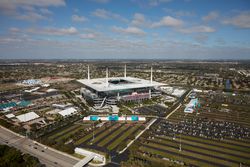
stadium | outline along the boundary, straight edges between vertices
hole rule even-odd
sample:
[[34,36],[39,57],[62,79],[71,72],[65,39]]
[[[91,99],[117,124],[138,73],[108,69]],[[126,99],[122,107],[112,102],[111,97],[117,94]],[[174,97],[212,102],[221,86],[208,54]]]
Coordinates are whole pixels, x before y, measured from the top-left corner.
[[123,101],[141,101],[153,97],[161,95],[161,92],[157,88],[161,86],[166,85],[165,84],[153,81],[153,70],[151,66],[151,77],[149,81],[144,79],[132,77],[127,77],[126,72],[126,64],[124,70],[124,77],[109,77],[108,67],[106,70],[106,78],[98,78],[90,79],[90,71],[88,65],[88,78],[84,79],[78,80],[83,86],[81,93],[87,102],[94,104],[95,106],[102,107],[105,105],[116,105],[118,101],[122,100]]

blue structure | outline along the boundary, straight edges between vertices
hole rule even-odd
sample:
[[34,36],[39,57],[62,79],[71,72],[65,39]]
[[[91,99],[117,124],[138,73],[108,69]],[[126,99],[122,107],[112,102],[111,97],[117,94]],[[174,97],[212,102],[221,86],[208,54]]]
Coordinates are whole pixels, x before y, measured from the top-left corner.
[[111,121],[118,121],[119,120],[119,116],[115,115],[110,115],[112,116],[108,116],[108,120]]
[[118,115],[114,115],[104,116],[91,115],[91,116],[84,117],[83,120],[84,121],[99,121],[97,120],[106,121],[131,121],[135,122],[140,121],[146,121],[146,118],[141,116],[134,115],[128,116],[121,116],[119,117]]
[[32,103],[29,101],[22,100],[22,101],[18,103],[18,106],[23,107],[25,107],[29,105],[30,104]]
[[227,79],[226,82],[226,89],[231,89],[231,83],[229,79]]
[[17,103],[15,102],[12,102],[0,104],[0,110],[2,110],[6,108],[14,107],[18,106],[19,107],[25,107],[29,105],[30,104],[32,103],[30,101],[26,101],[24,100]]
[[194,99],[190,100],[190,101],[184,110],[185,113],[193,113],[194,110],[197,106],[200,107],[200,105],[198,101],[198,98]]
[[90,116],[90,121],[95,121],[99,120],[99,117],[97,116]]
[[131,117],[131,121],[138,121],[139,119],[139,117],[137,116],[132,115]]

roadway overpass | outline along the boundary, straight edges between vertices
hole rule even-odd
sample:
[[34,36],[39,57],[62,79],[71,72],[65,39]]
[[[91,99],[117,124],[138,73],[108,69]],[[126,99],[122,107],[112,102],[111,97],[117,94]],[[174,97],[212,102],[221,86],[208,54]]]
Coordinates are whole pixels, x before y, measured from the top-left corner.
[[45,146],[35,142],[33,140],[26,138],[11,131],[1,126],[0,127],[0,144],[3,144],[15,147],[25,153],[27,153],[36,157],[40,160],[40,162],[50,167],[71,167],[75,165],[81,159],[74,157],[67,154]]

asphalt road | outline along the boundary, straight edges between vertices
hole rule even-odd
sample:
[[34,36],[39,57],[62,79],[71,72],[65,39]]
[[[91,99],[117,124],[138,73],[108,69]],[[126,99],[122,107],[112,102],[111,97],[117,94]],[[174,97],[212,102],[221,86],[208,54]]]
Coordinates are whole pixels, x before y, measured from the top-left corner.
[[40,143],[35,144],[31,139],[25,138],[22,137],[12,133],[5,129],[1,127],[0,128],[0,144],[4,144],[15,147],[25,153],[28,153],[36,157],[40,160],[40,162],[44,164],[48,167],[71,167],[78,162],[77,158],[70,157],[52,149],[44,147],[45,146],[38,144]]

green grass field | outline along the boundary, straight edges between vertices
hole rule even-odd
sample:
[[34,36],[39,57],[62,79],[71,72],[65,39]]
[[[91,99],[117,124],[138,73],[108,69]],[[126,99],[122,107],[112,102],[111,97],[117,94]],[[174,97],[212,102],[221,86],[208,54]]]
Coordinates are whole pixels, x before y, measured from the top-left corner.
[[136,125],[134,126],[125,132],[122,136],[118,138],[108,146],[107,147],[108,150],[112,150],[116,147],[124,140],[128,137],[140,127],[140,125]]
[[[77,140],[74,144],[77,145],[84,143],[86,141],[92,137],[93,137],[93,133],[92,132],[88,132],[90,133],[81,138]],[[103,127],[99,128],[95,130],[94,129],[94,134],[96,134],[105,129],[104,125]]]
[[112,135],[106,136],[106,138],[99,143],[98,142],[98,146],[101,146],[102,147],[106,144],[111,140],[118,136],[119,134],[128,128],[128,126],[127,125],[123,125],[123,126],[118,129],[119,130],[114,131],[114,133],[110,134]]
[[74,129],[80,126],[81,125],[73,125],[69,127],[67,127],[67,128],[62,130],[62,131],[57,132],[59,133],[55,133],[47,138],[51,139],[54,139],[61,135],[62,135],[67,132],[72,130],[73,129]]
[[[191,146],[186,143],[182,142],[182,149],[187,151],[189,150],[197,152],[201,154],[207,154],[208,156],[211,155],[215,156],[219,158],[231,160],[237,161],[238,163],[243,162],[249,164],[250,164],[250,162],[247,158],[240,158],[239,155],[230,155],[231,151],[230,153],[231,150],[228,150],[229,152],[224,151],[220,150],[209,150],[211,149],[209,145],[206,145],[206,147],[198,148],[197,145],[193,145]],[[166,140],[157,138],[153,141],[156,142],[160,144],[165,144],[179,148],[179,140],[176,142],[172,140]],[[221,152],[218,152],[219,151]]]
[[[106,135],[110,133],[114,130],[116,130],[114,129],[118,127],[121,125],[117,124],[108,128],[103,132],[97,136],[95,136],[94,140],[91,141],[91,144],[95,144],[95,143],[99,142],[99,140],[106,136],[108,136]],[[118,130],[120,129],[119,127]],[[89,142],[88,144],[90,144]]]
[[[217,158],[209,156],[206,156],[198,153],[194,153],[184,149],[181,150],[183,151],[179,151],[179,149],[177,149],[167,146],[159,144],[151,143],[147,143],[149,144],[145,144],[147,145],[157,149],[158,148],[160,148],[167,151],[170,151],[181,156],[181,155],[190,156],[190,159],[197,158],[207,161],[211,162],[209,163],[216,162],[216,163],[221,165],[232,166],[238,166],[238,163],[235,163],[224,160]],[[205,151],[204,149],[203,153]]]

